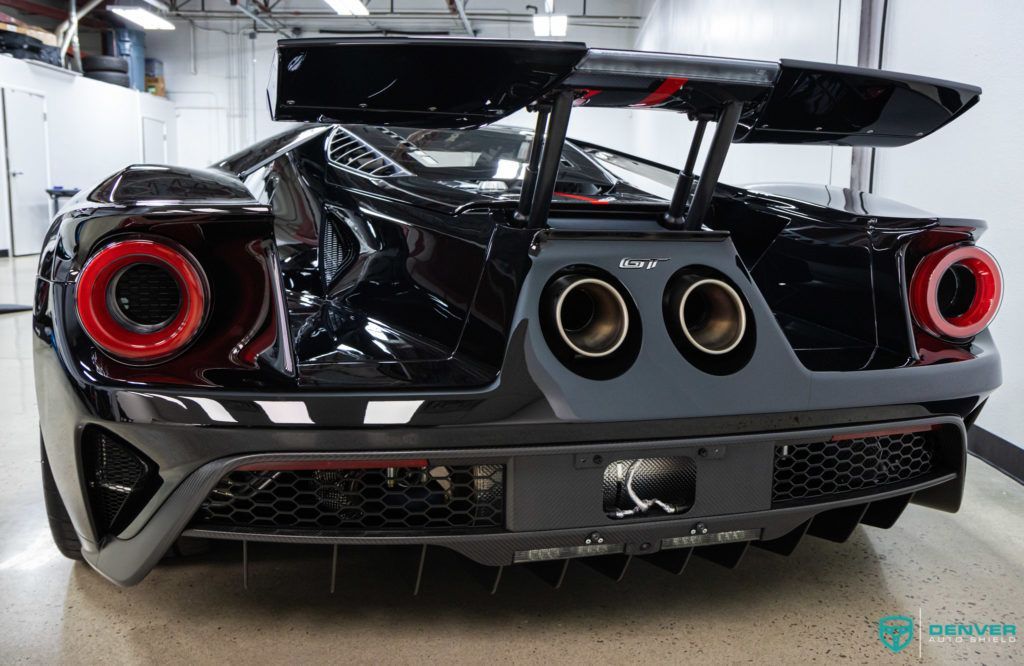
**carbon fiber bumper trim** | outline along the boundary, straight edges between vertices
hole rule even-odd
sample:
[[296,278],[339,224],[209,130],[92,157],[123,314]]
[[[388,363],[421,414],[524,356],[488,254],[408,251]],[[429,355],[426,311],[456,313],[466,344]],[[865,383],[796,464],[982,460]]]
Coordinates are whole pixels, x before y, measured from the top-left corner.
[[[864,517],[881,513],[900,502],[878,503],[913,494],[913,502],[952,512],[958,508],[962,493],[965,431],[958,417],[939,417],[916,421],[891,422],[879,425],[696,439],[464,450],[416,450],[415,455],[440,463],[477,462],[489,459],[502,460],[510,467],[506,531],[466,534],[297,533],[285,530],[187,529],[199,506],[222,476],[236,467],[269,462],[365,459],[366,453],[281,453],[237,456],[211,461],[184,479],[132,538],[107,540],[98,546],[85,543],[83,553],[87,561],[115,584],[134,585],[146,575],[180,535],[247,541],[366,545],[435,545],[452,549],[481,564],[495,566],[511,564],[514,551],[583,545],[587,537],[597,530],[607,543],[622,543],[626,554],[648,555],[658,551],[662,539],[687,535],[698,521],[714,532],[760,528],[763,541],[770,544],[811,521],[812,533],[825,531],[831,539],[849,526],[835,513],[840,528],[829,531],[817,517],[854,506],[863,507],[849,531]],[[772,452],[777,441],[814,441],[870,429],[941,426],[948,439],[946,464],[941,472],[885,488],[802,505],[772,509],[770,499]],[[601,498],[605,459],[686,454],[698,460],[698,488],[695,506],[683,516],[646,517],[633,521],[613,521],[604,515]],[[373,458],[380,460],[409,458],[410,451],[373,452]]]

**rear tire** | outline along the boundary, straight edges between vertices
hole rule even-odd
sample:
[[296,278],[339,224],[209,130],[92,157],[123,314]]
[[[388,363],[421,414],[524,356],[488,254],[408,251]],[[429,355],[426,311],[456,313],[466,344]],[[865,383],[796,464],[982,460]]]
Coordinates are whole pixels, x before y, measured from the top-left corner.
[[53,540],[58,550],[66,557],[73,560],[82,560],[81,543],[72,524],[64,504],[60,496],[47,459],[45,448],[40,437],[41,461],[44,497],[49,525]]

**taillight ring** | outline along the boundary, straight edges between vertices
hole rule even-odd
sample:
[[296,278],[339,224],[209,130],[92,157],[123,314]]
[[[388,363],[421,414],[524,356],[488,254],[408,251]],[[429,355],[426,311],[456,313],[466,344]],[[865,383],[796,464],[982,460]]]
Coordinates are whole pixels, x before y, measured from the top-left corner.
[[[972,245],[953,245],[928,254],[918,264],[911,279],[910,288],[910,301],[912,314],[920,327],[930,334],[940,337],[956,340],[963,340],[973,337],[985,329],[996,315],[1001,301],[1002,291],[1002,276],[998,264],[992,255],[982,249]],[[973,293],[961,312],[944,312],[940,299],[940,286],[947,271],[960,270],[971,277]]]
[[[90,258],[79,275],[76,291],[76,301],[79,318],[86,333],[98,347],[117,358],[136,362],[157,360],[178,352],[196,337],[204,321],[207,304],[207,290],[205,281],[194,261],[182,251],[159,241],[144,239],[133,239],[111,243]],[[145,265],[157,266],[168,272],[176,284],[180,301],[176,313],[165,321],[155,324],[138,324],[127,320],[114,301],[114,294],[118,281],[129,268]]]

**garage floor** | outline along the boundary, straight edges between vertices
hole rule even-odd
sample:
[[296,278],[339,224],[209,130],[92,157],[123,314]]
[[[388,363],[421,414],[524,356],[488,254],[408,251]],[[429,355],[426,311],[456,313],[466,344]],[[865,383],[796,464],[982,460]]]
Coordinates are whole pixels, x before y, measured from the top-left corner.
[[[0,315],[0,578],[0,662],[135,663],[229,662],[233,663],[388,662],[633,662],[780,663],[817,662],[869,663],[916,660],[920,646],[926,662],[1024,662],[1024,644],[916,643],[894,657],[878,641],[877,620],[889,614],[922,616],[927,624],[1024,622],[1024,488],[978,460],[970,459],[965,507],[955,516],[912,506],[891,531],[861,527],[846,545],[809,538],[788,559],[753,548],[735,571],[695,558],[681,577],[673,577],[642,562],[632,562],[623,582],[616,585],[583,565],[572,563],[562,590],[555,591],[525,570],[507,570],[498,596],[491,597],[471,574],[438,553],[428,564],[421,596],[412,598],[413,553],[342,550],[337,594],[329,596],[330,552],[326,547],[284,551],[257,544],[252,547],[249,591],[242,588],[239,544],[223,544],[205,555],[163,564],[137,587],[119,590],[84,565],[63,560],[51,544],[41,495],[35,400],[32,374],[29,314]],[[30,303],[35,259],[0,259],[0,301]]]

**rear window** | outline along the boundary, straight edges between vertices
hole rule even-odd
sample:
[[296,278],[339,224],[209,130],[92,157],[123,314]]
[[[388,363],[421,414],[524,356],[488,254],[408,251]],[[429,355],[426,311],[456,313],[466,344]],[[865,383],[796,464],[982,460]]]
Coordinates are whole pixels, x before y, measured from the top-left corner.
[[[354,126],[347,126],[348,130],[388,158],[411,173],[465,189],[478,189],[494,194],[519,192],[524,174],[533,134],[530,130],[510,128],[494,128],[471,130],[449,130]],[[600,194],[614,186],[617,180],[593,160],[571,145],[566,144],[563,151],[558,181],[572,186],[571,191]]]

